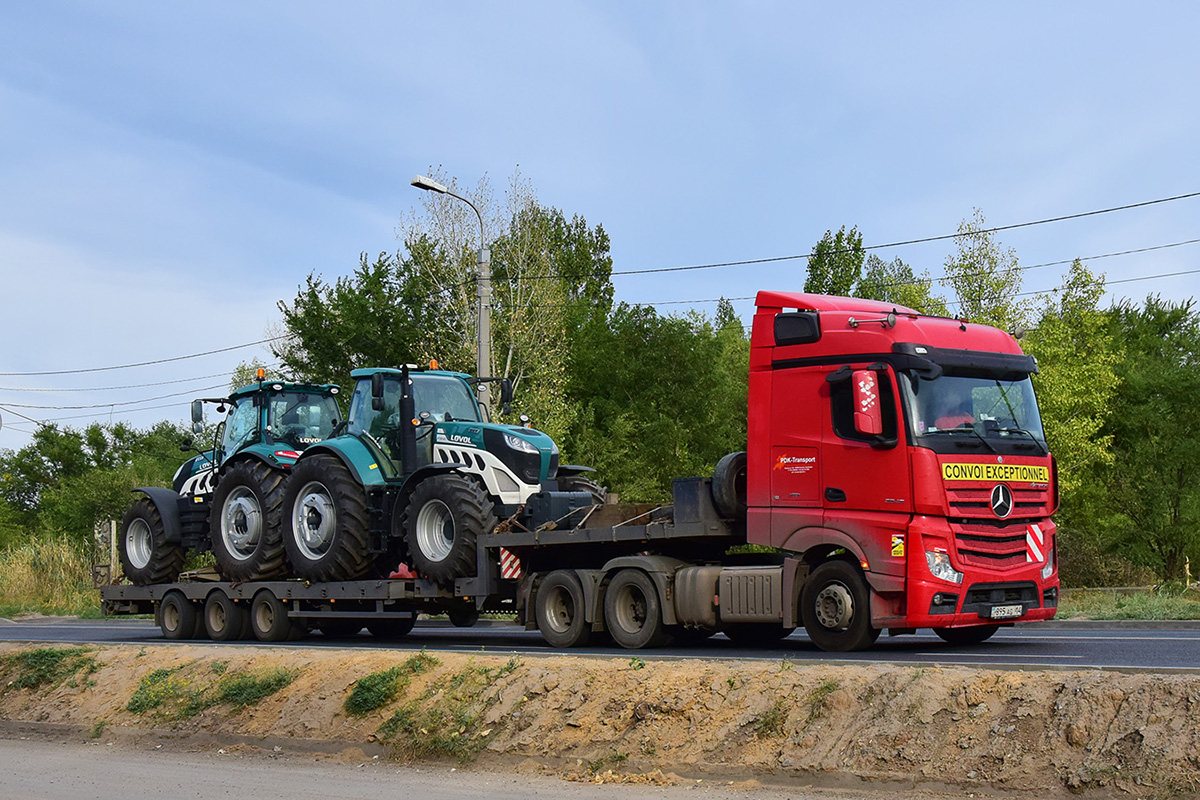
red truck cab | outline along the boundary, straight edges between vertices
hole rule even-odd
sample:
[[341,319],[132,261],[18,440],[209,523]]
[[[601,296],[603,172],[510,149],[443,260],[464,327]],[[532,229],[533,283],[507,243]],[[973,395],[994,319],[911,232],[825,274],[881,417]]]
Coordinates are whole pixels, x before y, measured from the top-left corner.
[[[799,554],[813,567],[833,556],[857,563],[868,587],[872,637],[885,628],[897,634],[928,626],[950,641],[982,641],[998,624],[1053,618],[1059,590],[1053,515],[1058,503],[1054,461],[1048,450],[1030,377],[1038,367],[1007,332],[957,319],[925,316],[906,308],[860,299],[765,291],[758,293],[751,341],[746,496],[747,541]],[[815,598],[834,617],[855,597],[851,587],[841,593]]]

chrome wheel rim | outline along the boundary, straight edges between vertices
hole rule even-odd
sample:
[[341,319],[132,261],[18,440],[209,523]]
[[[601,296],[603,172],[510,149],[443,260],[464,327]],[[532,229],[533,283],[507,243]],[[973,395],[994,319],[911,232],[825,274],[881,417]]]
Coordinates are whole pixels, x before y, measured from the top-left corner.
[[228,495],[222,508],[221,523],[221,537],[226,550],[231,556],[240,561],[245,561],[254,554],[262,535],[262,512],[256,497],[247,487],[239,486]]
[[453,546],[455,535],[454,521],[450,510],[444,502],[434,499],[424,504],[418,513],[416,524],[416,533],[417,543],[423,555],[430,561],[439,562],[449,556]]
[[153,537],[148,523],[143,518],[137,518],[130,523],[126,533],[126,553],[131,566],[138,569],[145,568],[150,562],[153,549]]
[[336,508],[328,491],[322,483],[310,482],[303,487],[293,508],[292,523],[294,539],[300,553],[309,560],[319,560],[327,553],[334,537],[336,526]]

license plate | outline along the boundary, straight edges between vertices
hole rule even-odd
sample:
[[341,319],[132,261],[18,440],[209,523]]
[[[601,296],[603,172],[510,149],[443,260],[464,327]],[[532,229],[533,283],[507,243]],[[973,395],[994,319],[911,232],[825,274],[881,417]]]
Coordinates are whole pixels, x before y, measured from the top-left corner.
[[1015,605],[1005,605],[993,606],[990,611],[990,618],[995,619],[1003,619],[1019,617],[1023,615],[1024,609],[1020,603]]

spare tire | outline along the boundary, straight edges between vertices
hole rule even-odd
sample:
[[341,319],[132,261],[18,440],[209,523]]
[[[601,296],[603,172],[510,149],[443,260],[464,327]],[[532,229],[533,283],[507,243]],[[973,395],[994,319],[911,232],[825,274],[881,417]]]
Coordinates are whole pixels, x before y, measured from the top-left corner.
[[747,510],[747,500],[746,481],[747,459],[745,452],[735,452],[724,456],[716,465],[712,481],[712,492],[715,509],[726,519],[743,519]]

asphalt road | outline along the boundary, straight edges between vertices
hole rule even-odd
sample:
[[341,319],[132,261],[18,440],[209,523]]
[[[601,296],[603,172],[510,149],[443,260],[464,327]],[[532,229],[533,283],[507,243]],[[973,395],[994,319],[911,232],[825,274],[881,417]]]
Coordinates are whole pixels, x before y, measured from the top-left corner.
[[[991,640],[978,645],[957,647],[948,645],[929,631],[902,637],[882,636],[870,652],[832,654],[819,651],[800,631],[771,647],[739,648],[720,634],[699,646],[633,652],[612,646],[572,649],[571,654],[650,658],[755,659],[802,661],[808,660],[929,665],[956,665],[1025,669],[1056,668],[1200,672],[1200,623],[1106,622],[1053,622],[1002,628]],[[382,643],[365,633],[351,639],[329,640],[314,632],[304,642],[264,646],[290,647],[303,646],[422,648],[437,651],[512,653],[533,656],[553,653],[536,631],[529,632],[509,624],[486,620],[473,629],[461,629],[437,620],[422,620],[411,634],[401,641]],[[0,641],[75,643],[171,644],[151,621],[122,619],[90,620],[40,618],[20,621],[0,620]],[[239,643],[219,645],[237,647]]]

